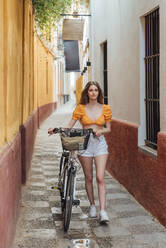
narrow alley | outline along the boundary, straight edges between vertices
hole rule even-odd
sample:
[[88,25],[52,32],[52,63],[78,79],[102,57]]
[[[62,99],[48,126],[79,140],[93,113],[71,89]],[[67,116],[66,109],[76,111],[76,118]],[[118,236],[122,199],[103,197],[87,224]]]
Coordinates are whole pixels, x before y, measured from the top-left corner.
[[[58,177],[59,161],[62,149],[61,148],[59,135],[48,136],[47,131],[49,127],[57,127],[64,126],[69,122],[74,105],[72,102],[68,102],[49,117],[41,126],[37,133],[34,152],[28,179],[26,184],[22,189],[22,194],[21,213],[17,225],[17,229],[13,248],[88,248],[105,248],[109,247],[118,248],[166,248],[166,229],[161,225],[127,192],[125,188],[121,185],[106,171],[105,177],[107,192],[107,208],[110,220],[109,225],[100,225],[97,218],[93,219],[88,218],[89,205],[84,187],[84,179],[82,169],[79,167],[77,181],[77,197],[81,200],[80,207],[73,207],[73,211],[71,223],[68,233],[64,233],[62,226],[62,221],[60,203],[59,191],[52,190],[50,186],[55,186]],[[95,187],[95,192],[96,204],[98,207],[97,194],[97,187]],[[94,184],[96,185],[95,180],[94,176]]]
[[[0,61],[0,71],[1,75],[0,86],[0,248],[152,248],[166,248],[166,107],[166,0],[37,0],[0,0],[0,48],[1,52]],[[61,141],[59,135],[48,136],[48,131],[53,132],[54,127],[66,126],[70,119],[75,106],[76,110],[68,127],[72,127],[78,119],[84,128],[92,128],[95,134],[102,142],[97,143],[97,138],[92,140],[93,152],[85,151],[82,164],[86,175],[86,185],[92,207],[95,213],[92,183],[92,158],[95,157],[97,172],[93,171],[94,175],[95,197],[97,209],[102,221],[110,221],[108,225],[101,225],[98,218],[89,219],[89,204],[85,188],[83,169],[78,161],[78,166],[76,196],[81,201],[79,207],[74,206],[69,230],[64,234],[62,219],[59,191],[51,188],[58,184],[59,162],[62,152]],[[104,175],[106,183],[107,195],[105,212],[105,194]],[[99,187],[100,205],[98,201],[98,186]]]

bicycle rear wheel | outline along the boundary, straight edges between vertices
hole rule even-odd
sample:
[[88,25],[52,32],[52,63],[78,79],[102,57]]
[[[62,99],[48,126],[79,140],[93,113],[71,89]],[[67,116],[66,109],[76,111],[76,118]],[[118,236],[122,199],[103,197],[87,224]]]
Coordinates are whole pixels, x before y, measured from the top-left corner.
[[66,191],[65,203],[64,214],[64,230],[66,233],[69,227],[72,213],[73,196],[74,190],[74,175],[70,170],[68,177],[68,179]]

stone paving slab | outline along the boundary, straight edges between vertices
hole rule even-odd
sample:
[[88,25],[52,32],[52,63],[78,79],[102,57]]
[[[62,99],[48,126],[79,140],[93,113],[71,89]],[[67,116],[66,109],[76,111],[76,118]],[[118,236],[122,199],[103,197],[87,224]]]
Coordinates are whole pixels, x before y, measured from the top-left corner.
[[[31,167],[28,180],[26,184],[22,189],[22,198],[20,218],[17,225],[17,229],[13,248],[91,248],[107,248],[111,247],[116,248],[166,248],[166,229],[155,219],[127,192],[125,188],[121,185],[109,174],[105,172],[105,177],[107,193],[107,209],[110,220],[109,224],[105,225],[100,225],[98,218],[89,219],[89,204],[85,190],[83,172],[81,168],[78,171],[76,195],[80,200],[80,206],[73,208],[71,223],[68,233],[64,233],[63,228],[63,223],[60,204],[60,199],[58,190],[52,190],[50,186],[55,186],[57,183],[60,156],[62,151],[59,135],[53,135],[48,137],[47,131],[49,127],[56,127],[65,126],[71,117],[73,105],[68,103],[53,114],[43,123],[38,131],[35,144]],[[99,210],[99,205],[97,193],[97,188],[95,180],[95,170],[94,175],[95,195],[97,210]]]
[[56,230],[54,229],[32,229],[31,231],[27,232],[26,232],[23,234],[25,238],[39,239],[43,240],[41,239],[45,240],[48,239],[48,240],[52,239],[56,239]]

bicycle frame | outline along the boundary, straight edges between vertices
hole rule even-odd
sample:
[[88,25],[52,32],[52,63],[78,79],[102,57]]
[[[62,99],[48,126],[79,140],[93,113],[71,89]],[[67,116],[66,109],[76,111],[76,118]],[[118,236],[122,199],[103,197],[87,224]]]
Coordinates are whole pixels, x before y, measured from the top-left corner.
[[[76,176],[77,166],[75,165],[74,158],[73,159],[74,152],[71,152],[63,151],[61,159],[61,163],[59,173],[59,177],[58,188],[60,192],[61,198],[62,212],[64,209],[65,201],[66,191],[67,183],[70,172],[71,173],[74,175],[74,185],[73,200],[75,200],[75,196],[76,180]],[[73,202],[74,205],[80,205],[75,203],[77,202],[74,201]],[[67,174],[66,172],[67,170]]]

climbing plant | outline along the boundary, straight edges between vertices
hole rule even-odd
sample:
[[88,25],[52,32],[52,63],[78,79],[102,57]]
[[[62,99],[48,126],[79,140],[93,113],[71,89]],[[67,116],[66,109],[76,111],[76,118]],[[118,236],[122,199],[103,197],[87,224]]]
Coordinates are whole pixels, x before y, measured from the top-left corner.
[[75,0],[32,0],[32,3],[34,7],[35,14],[35,18],[37,25],[42,33],[49,34],[51,29],[56,26],[56,23],[60,20],[62,16],[60,15],[68,11],[74,1]]

